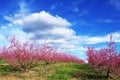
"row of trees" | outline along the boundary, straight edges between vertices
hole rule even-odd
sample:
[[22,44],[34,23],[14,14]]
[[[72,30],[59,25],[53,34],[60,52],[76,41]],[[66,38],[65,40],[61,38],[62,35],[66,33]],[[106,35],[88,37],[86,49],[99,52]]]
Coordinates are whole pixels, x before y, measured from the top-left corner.
[[16,39],[15,37],[11,37],[13,38],[8,38],[8,40],[10,43],[9,47],[8,45],[1,48],[0,51],[0,59],[3,59],[7,61],[9,65],[13,67],[14,68],[18,68],[22,71],[26,71],[29,67],[33,67],[39,63],[41,61],[45,61],[46,63],[47,64],[52,61],[57,62],[71,62],[84,63],[84,61],[80,59],[77,58],[77,57],[70,55],[66,53],[59,52],[48,45],[44,44],[40,45],[36,47],[35,45],[30,43],[31,42],[26,42],[22,44],[17,40]]
[[[55,49],[54,49],[48,45],[44,44],[40,45],[36,47],[35,45],[30,43],[31,42],[26,42],[22,44],[14,37],[10,38],[8,38],[8,40],[10,43],[10,45],[5,46],[0,49],[0,59],[3,59],[7,61],[9,65],[13,67],[14,68],[18,68],[22,71],[26,71],[29,67],[33,67],[39,63],[41,61],[45,61],[47,65],[48,64],[53,61],[56,62],[69,62],[84,63],[84,61],[76,57],[66,53],[59,52]],[[98,75],[100,73],[106,74],[106,77],[110,77],[110,74],[116,74],[120,76],[120,52],[119,54],[116,50],[116,44],[115,42],[112,38],[112,36],[110,36],[110,41],[107,46],[106,48],[102,48],[99,50],[96,49],[92,47],[88,47],[87,54],[88,58],[88,62],[90,65]]]
[[114,40],[113,41],[112,36],[110,36],[110,41],[107,46],[106,48],[101,48],[100,50],[96,50],[96,49],[92,47],[88,47],[87,54],[88,58],[88,62],[90,65],[94,70],[94,72],[95,70],[97,74],[102,73],[106,74],[107,79],[109,77],[110,77],[111,72],[113,74],[118,74],[116,75],[120,76],[120,52],[119,54],[116,50],[116,44]]

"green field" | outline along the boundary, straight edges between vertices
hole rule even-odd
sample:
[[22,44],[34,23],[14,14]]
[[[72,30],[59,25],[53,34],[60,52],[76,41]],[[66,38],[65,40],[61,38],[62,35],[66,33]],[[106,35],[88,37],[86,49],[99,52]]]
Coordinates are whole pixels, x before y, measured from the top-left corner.
[[97,74],[92,70],[88,64],[83,64],[73,63],[69,63],[53,62],[49,62],[51,63],[47,64],[47,66],[45,62],[40,62],[39,64],[32,68],[29,68],[26,72],[22,72],[17,69],[11,67],[5,62],[7,61],[1,60],[0,63],[0,80],[114,80],[115,77],[115,80],[120,80],[120,78],[116,76],[115,76],[112,78],[105,78],[107,77],[103,74]]

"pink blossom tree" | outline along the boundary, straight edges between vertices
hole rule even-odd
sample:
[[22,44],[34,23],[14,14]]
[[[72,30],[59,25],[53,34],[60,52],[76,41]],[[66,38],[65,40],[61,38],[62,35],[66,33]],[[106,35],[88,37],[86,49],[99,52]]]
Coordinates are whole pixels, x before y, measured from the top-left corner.
[[54,61],[57,62],[69,62],[84,63],[84,61],[80,59],[79,59],[76,57],[66,53],[58,52],[58,51],[47,44],[38,45],[37,47],[29,42],[29,41],[22,43],[21,44],[18,40],[17,41],[15,37],[11,37],[13,38],[8,38],[8,40],[10,43],[10,45],[4,46],[0,51],[0,57],[1,59],[5,59],[8,63],[11,66],[15,68],[19,68],[21,71],[25,71],[30,67],[32,67],[39,63],[41,61],[45,61],[47,65],[50,62]]
[[107,48],[101,48],[100,50],[96,50],[95,48],[88,47],[87,54],[88,58],[88,62],[95,71],[99,73],[103,73],[106,74],[107,79],[109,76],[110,78],[110,73],[117,73],[115,74],[120,75],[119,71],[120,73],[120,65],[119,67],[120,63],[120,57],[118,53],[117,51],[116,53],[116,45],[114,44],[116,44],[112,38],[112,36],[110,36],[110,41],[107,46]]
[[39,62],[38,54],[36,50],[36,48],[34,48],[33,44],[31,44],[28,42],[26,42],[22,44],[17,41],[15,37],[11,37],[13,38],[8,38],[9,42],[10,40],[10,45],[9,46],[5,46],[1,49],[1,53],[0,54],[1,54],[1,58],[7,60],[8,64],[13,67],[17,67],[18,68],[19,67],[21,71],[27,71],[25,70],[29,67],[31,67]]

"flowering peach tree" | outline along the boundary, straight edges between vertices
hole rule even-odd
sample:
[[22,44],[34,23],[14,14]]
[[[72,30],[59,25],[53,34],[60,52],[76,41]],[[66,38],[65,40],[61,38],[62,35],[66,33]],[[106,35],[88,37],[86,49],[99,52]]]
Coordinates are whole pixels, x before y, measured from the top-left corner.
[[29,41],[22,43],[21,44],[18,40],[17,41],[15,37],[11,37],[13,38],[8,38],[8,40],[10,43],[10,45],[5,46],[0,49],[0,58],[6,60],[10,66],[11,66],[16,69],[16,68],[22,71],[26,71],[27,69],[35,66],[41,61],[45,61],[47,65],[50,62],[54,61],[57,62],[69,62],[84,63],[84,61],[80,59],[79,59],[76,57],[66,53],[59,52],[55,49],[54,49],[50,46],[46,44],[43,44],[36,47],[34,44],[30,43],[30,41]]
[[88,58],[88,62],[94,70],[98,73],[102,73],[106,74],[106,77],[110,77],[110,73],[114,73],[120,76],[120,55],[117,51],[116,53],[116,44],[112,38],[112,36],[110,36],[110,41],[107,46],[106,48],[101,48],[100,50],[96,50],[95,48],[88,47],[87,54]]
[[25,71],[28,67],[32,67],[33,66],[39,62],[38,54],[36,50],[33,45],[33,44],[28,43],[30,42],[26,42],[22,44],[17,41],[15,37],[7,39],[10,41],[10,45],[8,46],[4,46],[1,50],[1,58],[7,60],[8,64],[13,67],[18,67],[21,69],[19,70]]

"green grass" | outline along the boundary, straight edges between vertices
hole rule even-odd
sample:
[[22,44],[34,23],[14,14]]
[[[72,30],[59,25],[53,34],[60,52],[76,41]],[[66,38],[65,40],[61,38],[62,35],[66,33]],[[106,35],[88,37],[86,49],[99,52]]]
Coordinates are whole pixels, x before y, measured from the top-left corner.
[[104,74],[100,73],[99,74],[95,73],[93,69],[92,70],[88,64],[81,64],[79,70],[76,72],[75,72],[74,76],[78,78],[78,79],[87,80],[106,80],[106,76]]
[[6,64],[8,62],[5,60],[0,60],[0,65]]
[[11,68],[7,65],[3,65],[5,66],[0,66],[0,76],[4,76],[8,75],[12,72]]
[[61,67],[57,68],[59,67],[56,68],[56,72],[49,77],[50,79],[48,80],[53,80],[51,79],[56,80],[69,80],[73,78],[76,78],[78,80],[100,80],[98,79],[102,80],[106,79],[106,76],[103,74],[98,75],[92,70],[88,64],[84,64],[70,63],[63,63]]
[[[30,69],[26,72],[21,72],[14,69],[9,66],[6,62],[7,61],[1,60],[0,61],[0,77],[4,76],[8,76],[11,75],[9,76],[13,75],[11,76],[16,77],[26,80],[40,80],[41,77],[41,80],[107,80],[106,76],[103,74],[97,74],[90,68],[89,64],[85,64],[71,63],[64,63],[58,62],[54,63],[56,62],[50,62],[47,66],[46,63],[43,61],[39,63],[41,64],[36,65],[36,67]],[[119,78],[115,80],[120,80],[120,78]]]
[[79,64],[73,63],[61,63],[61,66],[55,68],[55,73],[50,76],[49,79],[49,80],[53,80],[51,79],[56,80],[70,80],[71,79],[75,72],[79,70]]
[[47,79],[50,80],[70,80],[71,77],[69,75],[61,74],[53,74]]
[[4,60],[0,60],[0,76],[4,76],[8,75],[12,72],[11,68],[6,64],[8,63]]

